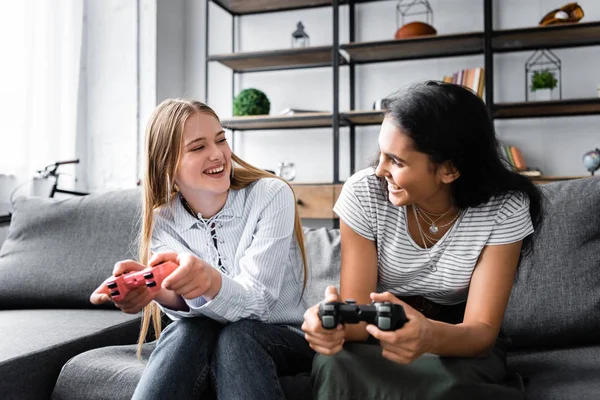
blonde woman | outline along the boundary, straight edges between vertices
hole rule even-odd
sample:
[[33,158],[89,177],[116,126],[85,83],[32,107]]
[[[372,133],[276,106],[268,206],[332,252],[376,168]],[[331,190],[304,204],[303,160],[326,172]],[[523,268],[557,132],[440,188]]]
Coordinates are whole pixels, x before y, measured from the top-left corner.
[[[115,264],[114,275],[143,269],[168,260],[178,264],[177,269],[165,279],[159,292],[150,292],[145,286],[130,292],[115,305],[127,313],[136,313],[145,308],[140,343],[144,342],[152,315],[155,331],[160,333],[160,308],[174,321],[161,334],[134,394],[133,399],[200,398],[212,388],[220,398],[283,399],[284,395],[277,376],[309,371],[314,354],[299,330],[306,306],[301,299],[306,279],[306,263],[302,232],[293,192],[287,183],[246,163],[232,154],[219,119],[212,109],[197,101],[170,99],[159,105],[149,121],[146,136],[146,176],[144,182],[144,203],[139,262],[125,260]],[[99,287],[90,298],[96,304],[111,300]]]

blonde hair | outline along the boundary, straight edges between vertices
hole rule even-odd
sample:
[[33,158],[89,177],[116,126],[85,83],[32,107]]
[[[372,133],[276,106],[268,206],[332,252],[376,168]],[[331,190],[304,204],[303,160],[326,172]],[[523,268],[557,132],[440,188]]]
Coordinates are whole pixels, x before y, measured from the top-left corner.
[[[143,266],[148,264],[153,225],[153,214],[156,209],[169,204],[178,191],[174,179],[180,158],[184,125],[188,118],[196,113],[202,113],[210,115],[220,122],[219,116],[208,106],[195,100],[177,99],[167,99],[157,106],[150,118],[146,131],[146,143],[145,176],[143,183],[143,196],[142,225],[140,235],[139,261]],[[253,166],[232,153],[231,158],[236,167],[232,166],[233,173],[231,179],[230,189],[239,190],[262,178],[280,178],[268,172]],[[141,350],[151,323],[157,339],[161,334],[161,312],[158,306],[153,302],[144,308],[138,344],[138,357],[141,357]],[[294,231],[302,257],[303,269],[303,292],[306,286],[307,278],[307,264],[303,233],[298,211],[296,206]]]

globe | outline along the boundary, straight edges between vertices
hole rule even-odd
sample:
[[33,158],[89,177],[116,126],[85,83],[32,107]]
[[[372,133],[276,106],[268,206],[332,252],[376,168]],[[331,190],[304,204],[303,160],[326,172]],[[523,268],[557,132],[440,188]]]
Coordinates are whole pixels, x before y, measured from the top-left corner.
[[594,176],[594,172],[600,168],[600,149],[595,149],[584,154],[583,159],[583,163],[585,168]]

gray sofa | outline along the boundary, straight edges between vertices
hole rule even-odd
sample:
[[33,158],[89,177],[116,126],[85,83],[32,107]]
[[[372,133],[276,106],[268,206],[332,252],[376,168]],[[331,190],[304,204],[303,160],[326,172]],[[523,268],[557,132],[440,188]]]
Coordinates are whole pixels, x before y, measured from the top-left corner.
[[[5,340],[0,345],[0,398],[5,399],[125,399],[130,398],[145,364],[135,358],[135,342],[140,320],[108,307],[101,309],[87,304],[88,293],[110,273],[114,261],[131,256],[139,212],[139,193],[134,189],[59,202],[37,199],[22,200],[18,203],[8,237],[0,252],[0,332]],[[522,375],[528,399],[600,399],[600,179],[592,178],[544,185],[546,219],[534,235],[534,254],[521,260],[519,271],[506,314],[504,329],[514,341],[508,357],[508,367]],[[325,285],[336,282],[339,266],[339,234],[337,230],[305,230],[309,251],[310,277],[306,303],[313,304],[319,301]],[[307,374],[280,378],[288,399],[310,399],[310,380]],[[147,344],[144,349],[146,359],[152,350],[152,344]]]

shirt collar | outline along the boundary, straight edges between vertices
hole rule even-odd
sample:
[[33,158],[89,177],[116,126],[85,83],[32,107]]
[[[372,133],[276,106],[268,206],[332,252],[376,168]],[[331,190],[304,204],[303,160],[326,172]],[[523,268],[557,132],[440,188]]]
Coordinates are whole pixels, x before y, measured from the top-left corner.
[[[230,189],[224,206],[217,214],[206,220],[209,221],[215,220],[219,218],[231,217],[240,217],[243,215],[244,207],[244,189],[238,190]],[[170,206],[173,213],[175,228],[180,232],[188,230],[194,227],[198,223],[198,219],[193,216],[187,211],[182,202],[182,197],[180,192],[174,198]]]

